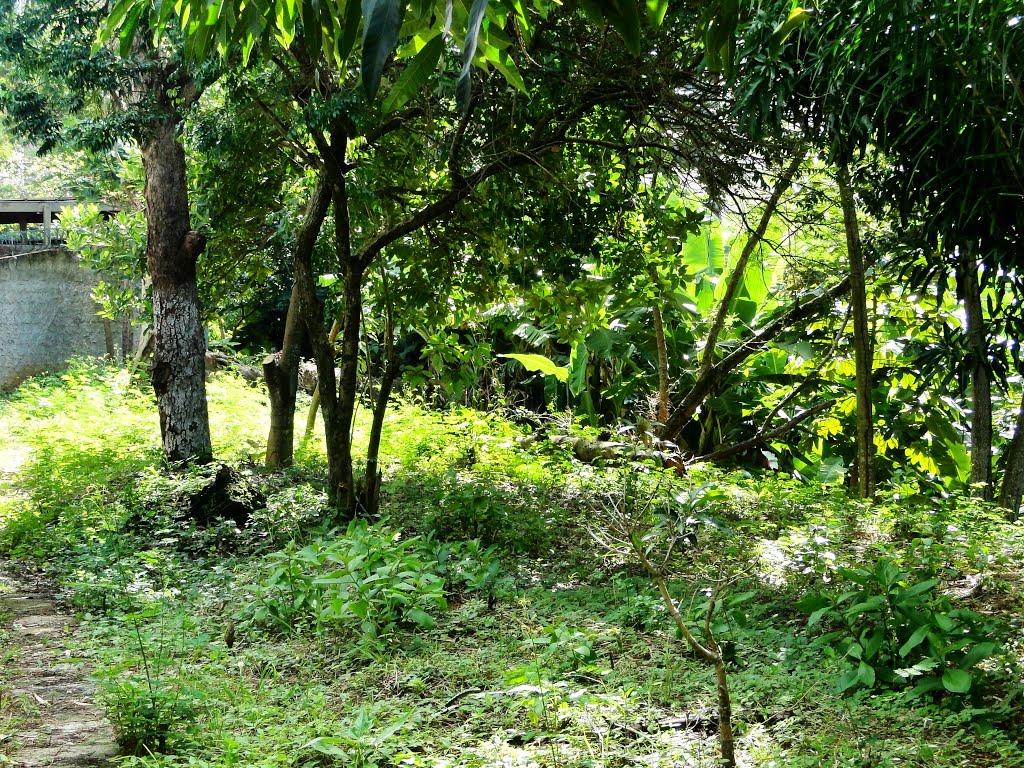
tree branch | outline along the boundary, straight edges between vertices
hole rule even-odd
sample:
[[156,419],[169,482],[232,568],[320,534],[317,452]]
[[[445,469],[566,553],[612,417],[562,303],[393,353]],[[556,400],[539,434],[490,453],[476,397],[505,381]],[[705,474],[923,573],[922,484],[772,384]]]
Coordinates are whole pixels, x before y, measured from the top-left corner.
[[692,459],[692,462],[710,462],[717,461],[742,452],[784,435],[809,418],[834,405],[836,401],[830,399],[819,403],[788,420],[778,427],[768,432],[761,431],[753,437],[741,442]]

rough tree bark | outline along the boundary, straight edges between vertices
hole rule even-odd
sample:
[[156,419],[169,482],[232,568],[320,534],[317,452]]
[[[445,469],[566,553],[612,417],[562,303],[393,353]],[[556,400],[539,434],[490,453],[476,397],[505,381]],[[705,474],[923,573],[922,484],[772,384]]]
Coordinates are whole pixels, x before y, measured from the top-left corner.
[[[270,398],[271,420],[265,461],[268,468],[275,469],[291,465],[294,453],[294,424],[301,339],[305,327],[301,317],[299,288],[296,282],[293,287],[287,315],[285,332],[280,353],[269,356],[264,360],[263,368]],[[298,261],[311,262],[313,251],[324,220],[329,209],[330,197],[325,194],[313,194],[302,224],[297,234],[294,246],[293,263]]]
[[299,319],[297,289],[293,286],[286,319],[285,331],[280,351],[267,356],[262,362],[263,374],[268,392],[270,408],[270,422],[265,459],[267,469],[278,469],[292,465],[294,457],[294,416],[298,382],[299,355],[303,326]]
[[989,376],[987,340],[984,313],[982,304],[977,259],[969,248],[961,246],[959,267],[957,276],[966,316],[967,345],[971,358],[972,410],[971,419],[971,482],[982,499],[992,500],[992,437],[991,382]]
[[865,269],[854,195],[848,167],[841,164],[837,169],[837,178],[847,244],[847,251],[850,280],[850,298],[853,326],[853,338],[855,358],[856,424],[856,440],[857,496],[870,499],[874,493],[875,478],[872,397],[873,343],[870,333],[868,319]]
[[178,117],[173,113],[149,127],[141,145],[146,180],[144,194],[147,210],[147,264],[152,283],[154,318],[154,348],[151,372],[159,412],[164,458],[170,462],[207,462],[213,457],[206,398],[204,358],[206,346],[201,324],[196,277],[196,262],[205,245],[205,236],[190,229],[185,153],[177,138]]

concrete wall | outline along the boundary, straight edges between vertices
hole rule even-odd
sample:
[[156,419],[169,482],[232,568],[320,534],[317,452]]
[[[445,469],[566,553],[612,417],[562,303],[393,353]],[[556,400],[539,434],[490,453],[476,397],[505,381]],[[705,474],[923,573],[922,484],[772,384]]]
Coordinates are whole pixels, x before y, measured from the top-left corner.
[[68,358],[83,355],[104,355],[106,350],[102,320],[96,314],[98,307],[91,297],[91,292],[98,280],[94,273],[82,267],[77,258],[63,248],[20,255],[0,255],[0,390],[12,389],[32,375],[62,368]]

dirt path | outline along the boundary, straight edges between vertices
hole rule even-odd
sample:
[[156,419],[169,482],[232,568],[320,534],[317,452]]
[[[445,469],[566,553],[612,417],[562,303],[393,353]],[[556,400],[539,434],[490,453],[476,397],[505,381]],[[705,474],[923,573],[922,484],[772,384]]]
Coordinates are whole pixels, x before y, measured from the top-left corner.
[[[59,611],[46,582],[27,573],[23,567],[0,562],[0,692],[0,763],[25,768],[88,766],[107,766],[117,751],[110,725],[94,700],[95,689],[88,678],[89,670],[82,662],[72,661],[69,649],[74,647],[74,625],[71,619]],[[0,450],[0,501],[17,494],[17,488],[11,481],[24,456],[14,451]]]

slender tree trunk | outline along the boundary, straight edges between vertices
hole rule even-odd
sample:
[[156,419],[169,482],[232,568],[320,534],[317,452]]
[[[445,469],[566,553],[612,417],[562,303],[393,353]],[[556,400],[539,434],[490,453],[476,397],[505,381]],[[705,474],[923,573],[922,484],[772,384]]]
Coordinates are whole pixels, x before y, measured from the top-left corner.
[[976,256],[968,249],[961,246],[959,275],[960,291],[964,301],[968,347],[972,359],[971,482],[983,500],[992,500],[992,436],[991,385],[987,360],[988,356],[986,330]]
[[661,307],[662,300],[657,269],[652,263],[649,267],[649,275],[656,292],[653,310],[655,333],[658,361],[658,379],[659,383],[658,392],[657,421],[663,425],[667,422],[669,415],[669,370],[667,344]]
[[845,229],[850,280],[850,296],[853,324],[853,335],[855,359],[857,495],[861,498],[872,498],[875,480],[872,398],[873,341],[869,329],[865,270],[854,194],[847,165],[840,165],[836,170]]
[[121,319],[121,363],[126,366],[134,350],[134,343],[132,325],[132,315],[129,309],[129,314]]
[[[318,382],[312,394],[309,409],[307,413],[306,423],[304,435],[304,440],[308,440],[312,435],[315,428],[317,414],[320,409],[320,387]],[[340,331],[340,323],[336,318],[332,324],[328,339],[329,343],[333,346]]]
[[[336,415],[334,421],[329,424],[325,413],[325,431],[329,462],[335,462],[334,485],[334,497],[339,509],[353,515],[357,514],[352,451],[353,422],[358,391],[358,359],[362,309],[362,288],[364,272],[350,261],[344,274],[343,294],[344,306],[341,316],[341,340]],[[337,212],[337,197],[335,203]]]
[[385,363],[378,395],[374,405],[373,418],[368,443],[366,467],[366,489],[364,506],[368,514],[374,514],[378,511],[381,476],[379,468],[379,453],[384,421],[391,393],[400,372],[400,362],[394,340],[394,324],[388,311],[389,317],[386,325],[385,356]]
[[[316,283],[310,255],[296,253],[295,278],[299,291],[300,307],[314,350],[318,373],[318,385],[325,428],[325,439],[328,462],[328,495],[332,504],[343,514],[355,514],[357,510],[351,447],[353,420],[357,395],[359,336],[362,308],[362,286],[365,269],[351,253],[347,198],[344,178],[339,172],[332,182],[322,175],[314,195],[329,195],[334,205],[337,262],[342,274],[343,307],[340,317],[341,348],[339,375],[335,375],[333,346],[323,323],[323,310],[316,293]],[[345,155],[343,145],[338,156]]]
[[[267,357],[263,366],[270,397],[271,413],[271,423],[266,456],[266,464],[270,469],[288,466],[293,462],[295,405],[298,383],[298,371],[300,359],[300,347],[304,326],[301,317],[300,290],[297,281],[293,286],[288,310],[284,337],[280,354]],[[301,226],[296,237],[293,260],[311,263],[313,250],[330,206],[330,197],[325,193],[313,195]]]
[[[347,478],[339,465],[332,436],[337,434],[338,409],[337,382],[335,374],[333,345],[324,326],[323,309],[316,292],[316,280],[312,262],[312,250],[306,251],[295,251],[294,272],[295,285],[298,292],[299,308],[314,351],[318,376],[318,390],[321,394],[321,409],[324,416],[328,458],[328,493],[331,504],[339,504],[338,489],[344,486]],[[329,206],[331,197],[330,186],[322,174],[310,200],[310,210],[314,210],[323,205]],[[351,467],[349,463],[348,479],[350,484]]]
[[715,353],[718,339],[725,325],[735,295],[745,276],[746,268],[753,253],[763,240],[771,220],[774,216],[784,193],[791,187],[793,179],[805,159],[806,152],[801,150],[791,161],[774,186],[757,226],[750,234],[739,257],[732,270],[724,293],[708,331],[698,373],[698,379],[709,373],[715,361]]
[[998,502],[1001,507],[1006,510],[1006,516],[1008,520],[1013,521],[1017,520],[1022,497],[1024,493],[1024,399],[1023,397],[1018,413],[1014,435],[1009,447],[1003,479]]
[[204,462],[213,458],[206,398],[204,357],[206,346],[201,324],[196,278],[196,261],[205,246],[205,236],[190,230],[185,157],[183,148],[177,139],[177,120],[169,116],[162,122],[151,126],[141,146],[146,179],[144,194],[147,208],[147,263],[152,282],[155,341],[151,373],[159,412],[164,457],[171,462],[193,461]]
[[[731,303],[745,274],[746,267],[755,249],[762,241],[784,193],[790,186],[805,157],[805,153],[800,151],[777,181],[756,228],[750,233],[744,248],[731,273],[723,296],[709,329],[695,382],[682,401],[663,423],[662,438],[669,440],[676,439],[710,393],[724,377],[729,372],[737,365],[726,362],[737,353],[732,353],[723,361],[724,365],[715,363],[715,354],[718,338],[725,326]],[[774,324],[770,327],[773,331],[758,335],[768,340],[782,330]],[[746,347],[750,340],[740,347]]]
[[111,320],[105,317],[102,319],[102,323],[104,334],[106,357],[109,361],[115,361],[115,351],[113,331]]
[[287,315],[285,331],[281,350],[266,357],[263,362],[263,371],[270,402],[270,423],[265,460],[266,468],[275,469],[291,466],[294,456],[294,429],[295,407],[298,385],[299,351],[301,343],[303,326],[299,317],[297,287],[293,287]]

